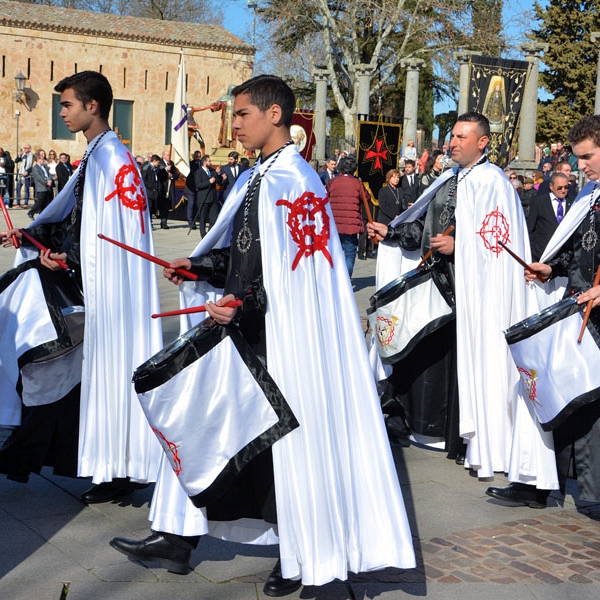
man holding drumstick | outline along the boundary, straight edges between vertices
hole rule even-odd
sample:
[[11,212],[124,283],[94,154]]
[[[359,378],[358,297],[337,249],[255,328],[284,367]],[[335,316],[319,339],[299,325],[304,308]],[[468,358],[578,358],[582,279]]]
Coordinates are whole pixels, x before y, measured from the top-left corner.
[[[158,307],[158,294],[154,266],[99,239],[97,233],[108,234],[151,254],[153,243],[145,190],[133,158],[110,127],[108,121],[113,99],[112,87],[104,75],[93,71],[82,71],[60,81],[54,89],[61,94],[61,116],[71,132],[82,132],[88,143],[88,148],[77,171],[57,196],[30,226],[29,234],[57,252],[45,251],[39,256],[43,268],[58,271],[65,262],[82,291],[85,304],[85,330],[83,342],[83,357],[78,369],[68,370],[81,376],[81,403],[74,403],[81,413],[75,416],[75,429],[64,436],[67,443],[74,440],[73,470],[63,474],[91,478],[93,486],[83,494],[82,501],[88,504],[111,501],[155,481],[161,450],[143,415],[131,381],[132,370],[161,347],[161,325],[149,317]],[[1,389],[0,424],[21,425],[21,403],[16,391]],[[17,263],[36,259],[39,251],[23,245],[17,256]],[[2,234],[2,244],[11,245],[11,235],[23,238],[19,230]],[[39,327],[39,312],[30,317],[30,329]],[[55,420],[65,419],[57,402],[42,407],[54,406],[58,415]],[[42,421],[40,429],[47,431],[55,423]],[[30,443],[24,428],[14,433]],[[46,445],[52,445],[54,432],[45,436]],[[43,381],[39,383],[41,391],[53,382]],[[13,453],[22,459],[16,443]],[[6,385],[7,377],[0,377],[0,384]],[[27,329],[28,322],[18,324]],[[59,372],[57,379],[66,376]]]
[[[271,446],[263,452],[245,466],[225,493],[202,509],[194,508],[170,466],[162,468],[151,507],[152,535],[140,541],[116,538],[110,545],[131,558],[161,565],[179,574],[189,571],[191,554],[201,535],[222,535],[226,540],[279,544],[280,558],[264,586],[266,596],[283,596],[294,592],[302,585],[322,585],[334,579],[346,580],[348,571],[361,572],[392,566],[411,568],[415,563],[406,514],[384,426],[345,261],[322,183],[291,141],[290,128],[295,105],[293,91],[278,76],[260,75],[234,88],[234,132],[245,148],[262,152],[254,168],[240,174],[215,224],[189,258],[174,260],[164,276],[182,286],[182,297],[199,298],[208,281],[218,285],[219,272],[224,282],[223,296],[215,302],[194,299],[195,304],[207,304],[208,313],[219,325],[237,326],[257,355],[261,358],[301,425]],[[183,283],[173,270],[186,264],[205,282]],[[242,400],[239,389],[230,394],[233,407]],[[226,305],[236,297],[244,299],[241,309]],[[216,374],[228,366],[215,365]]]
[[[381,241],[380,256],[385,263],[389,255],[400,252],[401,247],[416,242],[423,256],[428,249],[433,249],[434,269],[442,265],[455,285],[456,305],[456,353],[459,415],[455,434],[468,442],[464,465],[476,471],[480,478],[493,477],[494,473],[508,471],[513,421],[519,378],[503,336],[503,329],[528,315],[526,289],[522,277],[522,268],[503,250],[502,243],[509,245],[520,256],[529,258],[529,245],[525,221],[516,192],[501,170],[488,162],[485,151],[490,135],[488,118],[476,113],[467,113],[459,117],[452,131],[450,146],[452,158],[459,166],[439,177],[412,207],[388,226],[376,223],[368,224],[369,235]],[[439,343],[423,353],[422,380],[415,381],[417,399],[431,364],[440,351]],[[449,420],[453,410],[452,398],[456,388],[452,379],[444,391],[447,395]],[[408,369],[394,374],[394,381],[403,384],[413,375]],[[413,230],[424,215],[422,237]],[[443,235],[451,224],[456,227],[451,235]]]
[[[598,208],[600,204],[600,115],[585,117],[570,130],[568,139],[578,160],[579,167],[590,181],[584,187],[549,242],[539,262],[533,263],[526,273],[527,280],[532,281],[540,275],[551,279],[562,276],[568,277],[565,297],[581,292],[577,299],[577,304],[593,303],[589,321],[600,331],[600,285],[593,285],[600,261],[600,217]],[[579,409],[553,432],[559,481],[563,494],[567,477],[576,474],[579,490],[579,500],[600,502],[600,409],[600,398]],[[535,491],[540,497],[540,502],[544,507],[550,489],[532,490],[532,486],[523,485],[513,473],[509,473],[509,478],[513,483],[504,488],[489,488],[487,492],[492,497],[515,504],[527,504]]]

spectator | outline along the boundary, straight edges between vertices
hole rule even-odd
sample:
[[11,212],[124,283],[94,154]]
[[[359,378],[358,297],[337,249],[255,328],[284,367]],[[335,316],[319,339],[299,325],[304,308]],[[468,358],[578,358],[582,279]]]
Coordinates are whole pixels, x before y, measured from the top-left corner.
[[339,176],[329,181],[327,185],[329,200],[344,254],[349,275],[352,275],[358,247],[358,235],[364,231],[362,215],[362,182],[353,175],[356,168],[356,162],[349,158],[344,158],[338,163]]

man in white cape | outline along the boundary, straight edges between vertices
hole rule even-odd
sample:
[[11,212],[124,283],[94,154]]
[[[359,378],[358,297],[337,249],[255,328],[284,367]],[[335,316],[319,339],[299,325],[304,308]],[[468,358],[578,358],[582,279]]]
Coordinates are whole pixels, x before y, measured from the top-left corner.
[[[589,179],[554,233],[538,262],[532,264],[530,269],[526,270],[526,277],[530,284],[541,288],[540,297],[547,296],[539,308],[543,308],[559,300],[559,293],[565,289],[555,285],[557,280],[568,276],[565,296],[581,292],[577,299],[578,304],[592,303],[591,321],[598,330],[597,308],[600,304],[600,286],[594,284],[594,278],[600,255],[600,221],[598,217],[600,169],[600,116],[587,116],[573,126],[568,135],[581,169]],[[547,497],[550,490],[556,489],[559,485],[548,485],[543,474],[556,468],[563,493],[567,476],[574,472],[577,478],[580,500],[596,502],[600,499],[600,461],[596,450],[600,436],[597,401],[580,408],[553,432],[556,446],[556,457],[552,454],[536,464],[529,479],[524,479],[512,469],[509,473],[510,485],[504,488],[490,488],[487,493],[493,497],[514,504],[524,504],[534,491]],[[523,436],[516,436],[514,454],[518,457],[521,444],[527,446],[530,442]],[[550,280],[544,284],[534,283],[539,273]]]
[[[85,503],[107,502],[156,480],[161,451],[140,407],[131,380],[134,368],[161,348],[162,342],[160,325],[150,317],[159,307],[155,268],[151,263],[98,238],[100,233],[148,253],[154,252],[146,195],[135,161],[108,125],[109,112],[112,105],[112,89],[105,77],[98,72],[84,71],[61,80],[54,89],[61,93],[61,116],[72,133],[82,131],[89,145],[78,169],[60,193],[30,226],[32,234],[64,229],[62,247],[56,254],[50,250],[41,253],[40,260],[45,267],[54,270],[61,268],[57,260],[65,261],[82,287],[85,304],[85,328],[81,369],[81,394],[77,475],[91,478],[94,486],[81,497]],[[3,397],[1,414],[19,426],[20,397],[8,389],[9,395]],[[35,258],[39,251],[25,242],[17,254],[16,264]],[[16,314],[20,327],[35,329],[36,323],[26,322],[27,315]],[[22,238],[20,232],[11,231],[1,237],[6,246],[12,235]],[[13,373],[13,366],[1,365]]]
[[[455,178],[455,232],[451,235],[431,237],[431,246],[435,251],[448,255],[454,253],[459,404],[459,433],[468,443],[464,465],[475,470],[480,478],[493,477],[494,472],[508,472],[514,419],[521,382],[503,335],[503,330],[535,311],[530,309],[531,299],[523,279],[523,268],[503,249],[503,243],[527,261],[530,255],[526,224],[515,190],[500,169],[488,162],[484,152],[489,140],[489,124],[486,118],[476,113],[467,113],[459,117],[453,129],[450,145],[453,159],[459,167],[445,173],[432,184],[411,208],[390,224],[390,228],[420,217],[428,210],[434,210],[441,220],[446,208],[451,211],[452,179]],[[390,264],[402,268],[406,258],[393,260],[402,253],[397,243],[385,243],[388,227],[369,223],[370,235],[383,240],[378,257],[386,265],[381,272],[381,284],[390,278]],[[414,264],[412,255],[408,264]]]
[[[280,560],[265,584],[266,595],[284,596],[304,585],[322,585],[335,579],[346,580],[349,572],[365,572],[389,567],[410,568],[415,566],[413,548],[401,492],[386,435],[355,302],[334,223],[321,181],[290,142],[289,128],[296,100],[291,90],[279,77],[259,76],[234,89],[234,130],[243,146],[263,151],[255,167],[241,175],[212,229],[193,252],[195,258],[175,260],[165,274],[175,282],[181,282],[172,268],[192,265],[217,247],[228,248],[234,267],[258,251],[266,304],[263,328],[268,369],[301,425],[272,446],[277,523],[242,518],[228,523],[215,523],[187,499],[171,468],[163,466],[152,503],[153,536],[138,542],[117,538],[110,544],[134,559],[156,562],[184,573],[198,536],[208,533],[225,539],[250,543],[280,543]],[[227,293],[236,278],[236,268],[230,268],[223,298],[207,304],[209,314],[219,324],[229,324],[234,316],[243,323],[245,308],[239,312],[224,305],[235,297]],[[204,286],[188,283],[182,286],[183,303],[205,303]],[[184,541],[192,542],[184,553]]]

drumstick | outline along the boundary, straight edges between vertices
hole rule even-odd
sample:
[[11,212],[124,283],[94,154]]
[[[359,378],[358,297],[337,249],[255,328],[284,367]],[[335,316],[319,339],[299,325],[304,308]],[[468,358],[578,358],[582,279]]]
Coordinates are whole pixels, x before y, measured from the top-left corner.
[[[363,182],[359,177],[358,179],[360,186],[360,191],[361,199],[363,203],[365,210],[367,218],[367,223],[373,223],[372,213],[371,212],[366,195]],[[373,243],[374,247],[378,243],[376,238],[373,238]]]
[[[43,253],[49,250],[42,244],[27,233],[24,229],[19,229],[20,233],[30,242]],[[50,259],[55,261],[63,270],[69,271],[70,269],[66,262],[59,259]]]
[[[8,230],[13,230],[13,225],[11,220],[7,209],[3,199],[0,199],[3,214]],[[13,244],[15,248],[19,248],[20,244],[19,240],[14,233],[11,237]]]
[[[206,311],[206,305],[200,305],[202,306],[193,307],[162,313],[152,314],[152,318],[159,318],[169,316],[175,316],[179,315],[197,313]],[[225,303],[224,307],[237,307],[242,305],[242,301],[238,299]]]
[[[578,343],[581,343],[587,324],[589,320],[593,302],[593,299],[588,301],[585,310],[584,317],[582,325],[578,339]],[[592,287],[597,286],[600,282],[600,265],[599,265],[593,282]]]
[[[417,268],[421,267],[431,256],[433,254],[434,250],[432,247],[424,256],[421,260],[419,264],[418,263]],[[450,234],[454,229],[454,225],[450,225],[444,232],[441,236],[446,236]]]
[[535,274],[538,279],[543,283],[547,281],[546,277],[532,269],[530,265],[529,265],[516,254],[508,248],[508,246],[501,241],[498,241],[499,245],[503,247],[508,253],[512,257],[522,266],[530,271]]
[[[99,238],[114,244],[130,252],[157,264],[165,268],[170,268],[170,264],[168,262],[142,251],[110,238],[102,234],[98,234]],[[191,280],[197,280],[198,276],[190,271],[182,268],[178,268],[174,271],[181,276]]]

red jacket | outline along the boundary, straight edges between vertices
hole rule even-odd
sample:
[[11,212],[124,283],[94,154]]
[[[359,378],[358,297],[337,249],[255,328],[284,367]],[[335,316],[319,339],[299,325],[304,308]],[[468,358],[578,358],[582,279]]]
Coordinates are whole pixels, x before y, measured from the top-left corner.
[[330,203],[334,218],[339,234],[358,234],[364,231],[361,206],[362,202],[360,189],[361,183],[357,178],[351,175],[341,174],[327,182],[327,189]]

